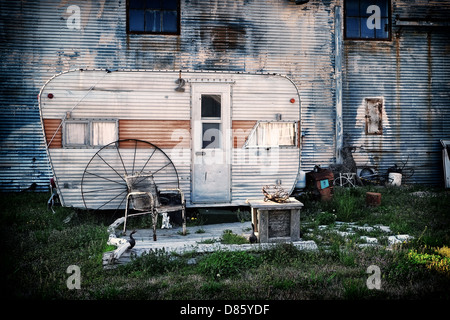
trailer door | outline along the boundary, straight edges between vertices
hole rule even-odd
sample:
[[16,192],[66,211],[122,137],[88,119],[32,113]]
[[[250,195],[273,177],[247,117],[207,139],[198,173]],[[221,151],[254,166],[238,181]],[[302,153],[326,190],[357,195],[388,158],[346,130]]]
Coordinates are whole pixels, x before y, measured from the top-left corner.
[[230,148],[231,144],[230,129],[230,85],[217,83],[193,83],[192,88],[192,137],[193,141],[192,156],[193,175],[192,180],[192,203],[225,203],[230,202],[231,198],[230,189]]

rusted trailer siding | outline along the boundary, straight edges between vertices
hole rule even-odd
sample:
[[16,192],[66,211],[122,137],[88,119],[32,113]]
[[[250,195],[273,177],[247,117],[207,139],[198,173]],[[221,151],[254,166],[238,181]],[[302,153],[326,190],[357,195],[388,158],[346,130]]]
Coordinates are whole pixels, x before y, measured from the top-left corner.
[[[174,185],[162,172],[158,175],[159,182],[179,188],[184,192],[187,206],[204,206],[245,205],[247,198],[260,196],[262,186],[269,184],[279,184],[288,191],[293,191],[300,165],[300,96],[296,86],[288,77],[271,74],[234,72],[150,71],[137,71],[73,70],[53,77],[43,87],[39,95],[41,117],[50,160],[63,205],[77,207],[100,206],[104,209],[116,209],[124,206],[125,189],[119,190],[122,183],[119,175],[130,175],[127,165],[132,163],[132,172],[136,168],[145,167],[144,172],[159,172],[168,163],[164,157],[156,158],[151,151],[145,153],[145,146],[134,141],[121,141],[125,139],[136,139],[151,142],[169,157],[176,169],[179,183]],[[199,102],[210,93],[220,96],[221,103],[218,116],[203,115],[203,105]],[[202,124],[220,123],[219,134],[214,134],[214,139],[221,142],[211,148],[205,146],[195,149],[199,142],[210,141]],[[275,126],[277,131],[261,132],[261,140],[252,145],[249,137],[265,125]],[[118,148],[103,149],[100,161],[91,160],[101,146],[98,141],[108,144],[119,139]],[[288,130],[284,143],[264,142],[267,136],[276,137],[281,127]],[[84,188],[83,181],[86,175],[98,181]],[[223,151],[225,158],[205,157],[210,150],[215,154]],[[181,76],[184,81],[183,90],[177,90],[176,82]],[[212,178],[216,171],[230,169],[218,179]],[[110,202],[110,192],[117,191],[121,194]],[[209,194],[209,198],[205,198],[195,189],[204,186],[203,194]],[[230,193],[225,199],[217,196],[224,193]],[[89,197],[90,205],[84,201]],[[97,191],[105,189],[104,194]]]

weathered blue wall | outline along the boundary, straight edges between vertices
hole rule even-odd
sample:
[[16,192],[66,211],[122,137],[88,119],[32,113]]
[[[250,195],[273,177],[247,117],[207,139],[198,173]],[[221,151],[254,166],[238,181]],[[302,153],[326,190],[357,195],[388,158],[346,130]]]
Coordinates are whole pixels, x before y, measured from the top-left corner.
[[[179,36],[126,34],[126,0],[104,1],[43,0],[39,1],[1,1],[0,6],[0,82],[0,190],[5,191],[21,191],[36,182],[40,191],[46,189],[50,175],[39,119],[37,95],[46,81],[56,74],[71,69],[116,69],[221,70],[279,73],[289,76],[298,86],[302,100],[302,168],[309,171],[316,164],[324,166],[334,162],[336,154],[335,121],[335,45],[334,14],[336,5],[343,6],[343,0],[312,0],[304,5],[297,5],[291,0],[210,0],[181,0],[181,31]],[[410,164],[418,167],[415,182],[439,183],[441,177],[438,139],[449,136],[449,35],[448,29],[436,27],[393,27],[392,41],[375,42],[361,41],[343,41],[343,98],[342,102],[344,131],[348,143],[357,146],[362,145],[365,151],[354,155],[361,162],[369,160],[378,167],[385,168],[410,154]],[[398,13],[402,17],[447,19],[450,12],[447,1],[405,1],[393,1],[393,21]],[[384,96],[386,115],[385,130],[382,136],[365,136],[359,109],[364,97]],[[67,22],[72,13],[66,11],[71,4],[80,7],[80,29],[69,29]]]
[[[354,154],[355,160],[360,164],[366,164],[383,171],[396,164],[401,165],[407,161],[407,165],[414,167],[414,176],[406,182],[434,183],[443,183],[442,162],[442,147],[439,140],[450,137],[450,26],[448,18],[450,11],[450,1],[393,1],[392,12],[392,41],[357,41],[345,40],[344,47],[343,111],[345,143],[357,148]],[[382,120],[383,133],[379,135],[366,135],[365,130],[366,117],[364,98],[381,97],[384,101]]]

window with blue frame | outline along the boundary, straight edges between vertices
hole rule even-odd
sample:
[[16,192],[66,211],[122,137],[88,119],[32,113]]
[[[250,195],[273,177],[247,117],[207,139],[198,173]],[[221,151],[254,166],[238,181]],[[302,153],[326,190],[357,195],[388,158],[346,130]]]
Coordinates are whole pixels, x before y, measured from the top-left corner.
[[180,5],[179,0],[127,0],[127,32],[130,33],[157,34],[180,34]]
[[345,20],[345,26],[344,31],[345,35],[345,39],[364,40],[390,40],[391,35],[390,20],[390,0],[344,0]]

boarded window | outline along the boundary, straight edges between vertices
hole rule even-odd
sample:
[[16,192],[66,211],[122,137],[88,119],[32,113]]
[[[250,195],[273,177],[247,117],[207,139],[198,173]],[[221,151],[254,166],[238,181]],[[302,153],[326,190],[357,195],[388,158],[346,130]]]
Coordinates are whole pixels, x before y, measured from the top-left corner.
[[382,120],[383,106],[383,100],[379,98],[365,98],[365,116],[366,124],[365,129],[366,135],[381,135],[383,132]]
[[256,126],[249,136],[246,146],[253,147],[251,146],[266,147],[291,146],[295,146],[296,138],[296,122],[258,122]]

